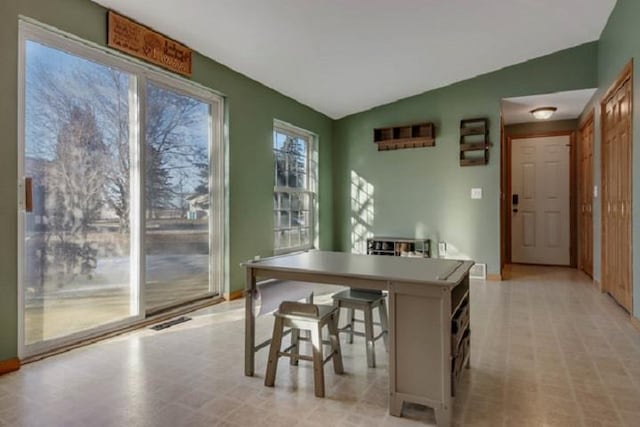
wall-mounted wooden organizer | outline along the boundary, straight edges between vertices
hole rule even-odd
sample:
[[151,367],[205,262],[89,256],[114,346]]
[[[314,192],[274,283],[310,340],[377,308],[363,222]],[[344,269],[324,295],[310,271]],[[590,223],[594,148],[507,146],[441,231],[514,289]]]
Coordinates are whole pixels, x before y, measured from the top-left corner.
[[460,166],[485,165],[488,163],[488,156],[490,144],[489,139],[489,134],[488,119],[484,118],[472,119],[461,120],[460,125]]
[[413,239],[390,237],[376,237],[367,239],[367,254],[374,255],[404,256],[411,257],[431,257],[431,243],[430,239]]
[[433,123],[422,123],[418,124],[374,129],[374,141],[377,145],[378,151],[382,151],[411,148],[427,147],[435,145],[435,127]]

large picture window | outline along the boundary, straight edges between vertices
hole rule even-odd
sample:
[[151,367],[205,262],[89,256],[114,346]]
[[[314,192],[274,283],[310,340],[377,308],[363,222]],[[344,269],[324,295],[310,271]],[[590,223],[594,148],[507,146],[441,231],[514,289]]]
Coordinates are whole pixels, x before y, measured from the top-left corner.
[[20,22],[21,112],[19,178],[24,196],[19,217],[20,247],[20,354],[24,357],[140,320],[152,311],[218,293],[222,283],[223,225],[223,196],[222,99],[209,91],[179,79],[29,23]]
[[317,161],[314,140],[314,136],[310,133],[276,121],[274,128],[273,148],[275,163],[274,209],[274,248],[276,253],[281,253],[307,249],[313,247],[315,235],[316,191]]

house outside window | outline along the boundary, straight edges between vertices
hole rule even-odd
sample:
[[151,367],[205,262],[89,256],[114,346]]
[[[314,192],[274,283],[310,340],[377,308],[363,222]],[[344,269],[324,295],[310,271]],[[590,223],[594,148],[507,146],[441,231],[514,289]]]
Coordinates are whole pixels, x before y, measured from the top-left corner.
[[274,178],[274,250],[276,254],[291,252],[313,248],[315,244],[316,234],[315,230],[317,207],[316,197],[317,191],[317,153],[315,145],[316,137],[311,133],[276,120],[274,124],[274,137],[273,144],[275,177]]

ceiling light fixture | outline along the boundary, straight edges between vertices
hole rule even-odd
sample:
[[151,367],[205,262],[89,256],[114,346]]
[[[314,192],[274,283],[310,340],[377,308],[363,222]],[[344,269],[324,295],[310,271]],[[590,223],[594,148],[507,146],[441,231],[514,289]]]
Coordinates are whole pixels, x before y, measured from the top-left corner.
[[541,120],[545,120],[550,118],[557,109],[556,107],[541,107],[530,111],[531,113],[536,119]]

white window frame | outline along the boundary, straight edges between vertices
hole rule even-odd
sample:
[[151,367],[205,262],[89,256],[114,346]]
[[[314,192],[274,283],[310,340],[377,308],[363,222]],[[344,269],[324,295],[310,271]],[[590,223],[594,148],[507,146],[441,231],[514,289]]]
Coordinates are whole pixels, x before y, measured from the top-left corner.
[[289,230],[296,228],[309,228],[309,243],[283,248],[276,247],[275,240],[275,233],[281,229],[275,221],[275,207],[272,209],[274,222],[273,227],[274,245],[274,254],[279,255],[293,252],[309,250],[318,247],[318,196],[318,139],[317,135],[311,132],[280,120],[274,120],[273,131],[304,139],[307,143],[306,152],[307,152],[305,169],[307,185],[305,189],[287,187],[277,185],[276,176],[277,172],[276,167],[274,148],[275,141],[272,140],[272,153],[274,153],[274,193],[305,194],[309,196],[309,223],[308,227],[288,227]]
[[[87,339],[142,321],[146,317],[144,291],[145,281],[144,238],[145,233],[144,196],[144,137],[146,98],[146,86],[148,82],[202,101],[210,105],[209,124],[209,163],[210,169],[209,184],[211,211],[209,219],[209,272],[209,288],[206,294],[192,297],[195,299],[220,294],[225,289],[226,271],[226,246],[227,232],[224,221],[227,216],[226,171],[226,142],[224,126],[224,97],[210,89],[138,60],[25,17],[20,16],[19,23],[18,120],[18,311],[18,356],[24,358]],[[62,337],[25,345],[24,274],[24,239],[26,228],[24,210],[25,147],[26,81],[26,55],[25,48],[28,40],[128,73],[132,76],[132,88],[129,95],[133,101],[130,116],[134,123],[130,123],[131,168],[140,171],[131,175],[131,214],[130,218],[131,238],[131,296],[130,317]]]

